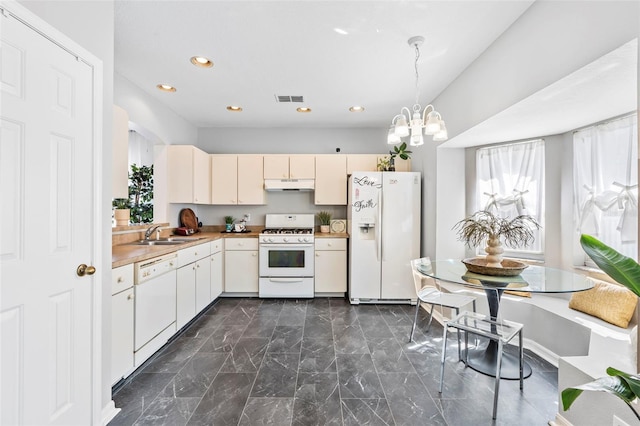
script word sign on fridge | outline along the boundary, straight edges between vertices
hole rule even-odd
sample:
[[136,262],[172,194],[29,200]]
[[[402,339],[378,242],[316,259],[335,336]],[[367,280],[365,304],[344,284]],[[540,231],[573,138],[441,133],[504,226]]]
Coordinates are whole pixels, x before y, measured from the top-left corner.
[[411,259],[420,258],[421,174],[416,172],[354,172],[349,179],[348,192],[349,254],[350,263],[349,274],[349,297],[352,304],[384,301],[405,302],[414,302],[416,298],[410,263]]

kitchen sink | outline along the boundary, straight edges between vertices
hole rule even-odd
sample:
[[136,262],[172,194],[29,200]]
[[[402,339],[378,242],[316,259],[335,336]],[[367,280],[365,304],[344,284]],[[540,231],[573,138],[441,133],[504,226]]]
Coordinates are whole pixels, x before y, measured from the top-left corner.
[[154,239],[144,240],[140,240],[129,243],[131,245],[153,246],[154,245],[177,245],[200,240],[204,239],[204,237],[167,237],[169,238]]
[[206,237],[170,237],[166,238],[162,238],[158,241],[177,242],[191,242],[201,240],[205,238]]
[[133,245],[141,245],[145,246],[162,245],[176,245],[183,244],[188,241],[181,240],[183,241],[169,240],[165,240],[138,240],[128,244]]

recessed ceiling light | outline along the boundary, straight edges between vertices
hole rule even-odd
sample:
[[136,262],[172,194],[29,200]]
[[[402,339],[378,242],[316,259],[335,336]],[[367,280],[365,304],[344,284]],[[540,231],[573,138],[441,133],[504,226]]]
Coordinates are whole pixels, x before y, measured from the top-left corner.
[[176,92],[177,89],[174,87],[170,85],[164,84],[158,84],[156,87],[160,90],[166,92]]
[[295,110],[302,113],[306,113],[311,112],[311,108],[305,107],[299,107]]
[[349,108],[349,111],[354,112],[360,112],[364,111],[365,108],[361,106],[353,106]]
[[205,68],[209,68],[213,67],[213,62],[207,58],[205,57],[199,56],[195,56],[190,58],[191,63],[196,66],[198,67]]
[[243,111],[242,107],[238,106],[233,106],[231,105],[226,107],[227,110],[235,112],[239,112]]

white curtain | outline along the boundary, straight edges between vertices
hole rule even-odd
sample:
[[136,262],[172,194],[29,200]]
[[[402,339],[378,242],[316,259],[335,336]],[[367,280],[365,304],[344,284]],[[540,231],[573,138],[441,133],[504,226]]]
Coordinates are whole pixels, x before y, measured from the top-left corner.
[[153,147],[153,143],[137,132],[133,130],[129,130],[129,139],[128,143],[129,151],[128,149],[129,166],[134,163],[138,166],[152,166],[154,157]]
[[[477,209],[487,210],[502,217],[514,218],[519,215],[530,215],[543,225],[544,213],[544,140],[539,140],[509,144],[486,148],[478,149],[476,153],[477,185]],[[516,252],[529,252],[542,253],[543,241],[543,229],[534,231],[535,241],[531,246],[524,248],[508,249]]]
[[637,167],[637,118],[635,114],[585,129],[574,133],[574,185],[577,231],[594,236],[627,256],[637,259],[638,194]]

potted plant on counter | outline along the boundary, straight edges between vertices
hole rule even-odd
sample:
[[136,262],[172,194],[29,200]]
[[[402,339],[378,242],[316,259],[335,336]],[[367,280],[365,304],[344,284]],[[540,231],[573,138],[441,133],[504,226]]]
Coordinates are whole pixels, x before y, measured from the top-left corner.
[[316,214],[320,223],[320,232],[323,233],[329,233],[330,231],[331,213],[327,211],[321,211]]
[[112,204],[114,208],[114,217],[116,226],[125,226],[129,225],[130,213],[130,207],[129,200],[125,198],[121,198],[117,199],[114,199]]
[[224,217],[225,223],[225,228],[227,232],[231,232],[233,229],[233,225],[236,219],[232,216],[226,216]]

